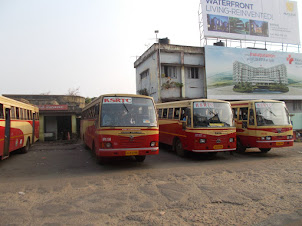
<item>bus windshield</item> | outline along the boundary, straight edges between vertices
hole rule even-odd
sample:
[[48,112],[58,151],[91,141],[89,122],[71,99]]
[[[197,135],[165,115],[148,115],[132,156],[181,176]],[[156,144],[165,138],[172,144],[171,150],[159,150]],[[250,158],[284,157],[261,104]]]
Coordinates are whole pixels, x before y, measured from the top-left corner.
[[255,103],[257,125],[260,126],[281,125],[279,126],[286,125],[290,125],[290,119],[288,111],[285,105],[285,103],[265,102],[258,102],[260,103]]
[[112,127],[144,127],[157,126],[156,116],[155,111],[154,105],[152,100],[147,98],[129,97],[104,97],[101,109],[101,126]]
[[194,102],[193,110],[193,123],[194,127],[198,128],[201,127],[229,127],[233,126],[232,112],[231,109],[230,104],[226,103],[216,102]]

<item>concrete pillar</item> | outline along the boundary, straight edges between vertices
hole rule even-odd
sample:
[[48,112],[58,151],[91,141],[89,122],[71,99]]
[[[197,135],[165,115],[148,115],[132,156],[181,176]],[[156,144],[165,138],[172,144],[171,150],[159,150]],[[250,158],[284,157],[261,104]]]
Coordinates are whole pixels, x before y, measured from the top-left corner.
[[184,52],[181,52],[181,66],[182,64],[181,69],[181,82],[183,85],[181,89],[183,90],[181,90],[181,94],[182,96],[180,97],[185,98],[186,96],[186,80],[185,73],[184,58]]
[[71,130],[72,134],[76,134],[77,132],[76,116],[77,115],[72,115],[71,117],[72,131]]
[[39,140],[43,142],[44,142],[44,116],[40,114],[39,117]]

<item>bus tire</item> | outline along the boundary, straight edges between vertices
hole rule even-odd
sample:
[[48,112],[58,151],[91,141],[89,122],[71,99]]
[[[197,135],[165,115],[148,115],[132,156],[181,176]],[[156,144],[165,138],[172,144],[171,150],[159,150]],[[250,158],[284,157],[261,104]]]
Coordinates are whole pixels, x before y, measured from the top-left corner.
[[139,162],[143,162],[145,160],[146,156],[144,155],[137,155],[139,156],[135,156],[136,161]]
[[104,157],[98,156],[96,153],[94,142],[92,144],[92,151],[94,156],[96,160],[96,163],[102,165],[105,163]]
[[181,142],[180,139],[176,139],[175,143],[175,147],[174,148],[178,156],[183,157],[184,157],[186,153],[185,150],[184,150]]
[[246,149],[246,147],[242,145],[242,144],[238,138],[237,140],[237,144],[236,151],[242,153],[244,153]]
[[24,154],[28,152],[30,148],[30,139],[28,138],[25,146],[21,149],[21,153]]
[[260,153],[266,153],[270,151],[272,149],[270,148],[260,148],[258,149],[262,152]]

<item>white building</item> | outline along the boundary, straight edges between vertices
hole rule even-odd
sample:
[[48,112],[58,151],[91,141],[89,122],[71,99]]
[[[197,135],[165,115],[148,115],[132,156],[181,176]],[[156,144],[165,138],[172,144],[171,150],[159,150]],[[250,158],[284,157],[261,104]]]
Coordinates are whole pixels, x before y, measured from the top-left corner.
[[247,64],[242,63],[237,61],[236,60],[233,64],[233,80],[235,84],[248,82],[252,84],[253,85],[261,85],[268,86],[272,84],[281,84],[279,83],[286,85],[288,84],[287,74],[287,70],[286,65],[282,64],[268,68],[258,67],[258,68],[250,66]]
[[204,52],[204,48],[198,47],[182,46],[159,43],[155,43],[135,61],[134,66],[136,69],[136,89],[137,94],[146,94],[154,98],[155,102],[159,102],[176,99],[202,98],[206,98],[206,89]]

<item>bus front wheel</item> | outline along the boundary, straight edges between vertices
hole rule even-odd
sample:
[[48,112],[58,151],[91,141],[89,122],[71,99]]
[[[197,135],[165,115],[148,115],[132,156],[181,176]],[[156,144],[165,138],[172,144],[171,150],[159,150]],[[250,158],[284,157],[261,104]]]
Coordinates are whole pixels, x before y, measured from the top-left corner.
[[236,150],[237,152],[241,152],[241,153],[245,152],[246,148],[247,147],[243,146],[239,139],[237,139],[237,145]]
[[184,157],[186,153],[184,149],[183,148],[181,141],[178,139],[175,141],[175,150],[178,156],[183,157]]
[[24,154],[28,152],[30,148],[30,139],[28,138],[25,146],[21,149],[21,153]]
[[140,156],[135,156],[136,161],[139,162],[143,162],[145,160],[146,156],[144,155]]
[[262,153],[266,153],[272,149],[270,148],[259,148],[261,152]]

